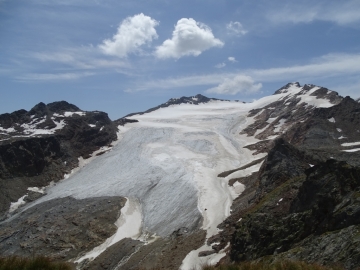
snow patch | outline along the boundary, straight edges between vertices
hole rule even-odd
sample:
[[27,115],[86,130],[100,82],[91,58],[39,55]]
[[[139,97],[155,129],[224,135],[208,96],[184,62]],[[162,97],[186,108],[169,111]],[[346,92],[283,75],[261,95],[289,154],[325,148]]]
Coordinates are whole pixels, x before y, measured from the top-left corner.
[[45,187],[40,188],[36,187],[28,187],[27,190],[30,191],[39,193],[44,194],[45,192]]
[[346,147],[349,146],[355,146],[360,145],[360,142],[353,142],[349,143],[343,143],[340,145]]
[[0,131],[8,133],[11,133],[16,131],[13,127],[7,128],[8,129],[2,128],[0,125]]
[[9,210],[9,213],[11,213],[18,209],[21,206],[27,203],[23,200],[27,197],[27,195],[23,195],[25,196],[20,197],[17,202],[11,202]]
[[336,122],[334,118],[333,117],[327,120],[330,121],[328,122],[335,123]]
[[215,253],[205,257],[199,257],[198,254],[203,251],[212,251],[212,248],[209,246],[205,246],[205,245],[196,250],[190,252],[183,261],[181,267],[180,265],[180,270],[187,270],[191,269],[198,270],[202,270],[204,265],[214,265],[218,263],[222,258],[226,256],[226,252],[225,251],[230,247],[230,243],[228,243],[225,247],[225,248],[221,250],[217,253]]
[[280,119],[277,125],[276,125],[274,130],[273,131],[277,133],[278,131],[279,133],[282,127],[286,121],[287,120],[283,118],[281,119]]
[[360,148],[355,148],[357,149],[342,150],[342,151],[347,152],[355,152],[360,151]]

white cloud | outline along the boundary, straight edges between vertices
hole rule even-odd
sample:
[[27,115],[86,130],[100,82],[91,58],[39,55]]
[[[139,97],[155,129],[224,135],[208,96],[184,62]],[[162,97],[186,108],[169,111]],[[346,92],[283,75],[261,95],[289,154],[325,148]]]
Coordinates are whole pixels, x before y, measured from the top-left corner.
[[105,54],[112,55],[120,57],[126,57],[130,53],[135,53],[139,51],[141,46],[151,42],[153,39],[157,39],[158,36],[155,28],[159,23],[155,20],[148,16],[146,16],[142,13],[132,17],[128,17],[121,23],[112,39],[105,39],[99,47]]
[[233,62],[233,63],[238,62],[235,58],[236,57],[228,57],[228,61]]
[[297,23],[309,23],[315,21],[330,21],[340,25],[344,25],[358,23],[360,20],[360,1],[356,0],[344,0],[342,1],[336,1],[330,2],[326,1],[322,1],[306,2],[304,5],[304,2],[288,3],[270,11],[267,16],[270,20],[276,23],[284,23],[288,22]]
[[223,68],[227,65],[224,63],[220,63],[216,65],[215,64],[215,68]]
[[225,78],[224,81],[217,86],[209,89],[205,91],[206,93],[225,94],[234,95],[240,93],[252,93],[256,92],[260,90],[263,84],[259,83],[255,84],[254,80],[249,76],[245,75],[238,75],[232,78]]
[[239,36],[245,35],[248,31],[246,31],[243,27],[241,23],[236,21],[234,22],[231,21],[231,22],[226,25],[227,30],[229,34]]
[[198,56],[204,51],[213,47],[221,47],[225,44],[218,39],[215,38],[213,34],[211,29],[206,25],[202,23],[198,22],[191,18],[183,18],[178,21],[172,34],[172,38],[165,40],[161,46],[157,47],[155,54],[158,58],[166,59],[164,58],[173,58],[177,59],[184,56],[191,56],[189,55]]

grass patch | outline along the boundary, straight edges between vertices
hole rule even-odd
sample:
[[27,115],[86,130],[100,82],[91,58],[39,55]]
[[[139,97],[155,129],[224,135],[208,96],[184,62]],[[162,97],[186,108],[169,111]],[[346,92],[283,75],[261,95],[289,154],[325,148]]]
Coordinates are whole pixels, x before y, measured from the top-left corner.
[[39,256],[32,258],[26,258],[15,256],[12,256],[4,258],[0,257],[0,270],[71,270],[75,268],[71,264],[62,262],[53,262],[50,258]]
[[216,267],[214,266],[204,266],[201,270],[344,270],[344,268],[337,266],[329,267],[323,266],[316,264],[309,264],[304,262],[288,261],[283,261],[279,262],[270,263],[266,262],[244,262],[239,264],[233,265],[221,265]]

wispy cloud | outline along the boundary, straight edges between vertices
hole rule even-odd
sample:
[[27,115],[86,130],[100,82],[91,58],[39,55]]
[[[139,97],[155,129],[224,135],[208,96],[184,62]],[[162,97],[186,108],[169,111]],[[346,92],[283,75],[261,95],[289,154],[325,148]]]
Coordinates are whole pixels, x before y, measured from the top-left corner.
[[76,73],[34,73],[26,74],[21,76],[17,76],[15,79],[19,81],[28,81],[26,82],[35,81],[49,81],[68,80],[74,80],[79,79],[83,77],[86,77],[95,75],[95,73],[91,72],[82,72],[78,73],[74,72]]
[[228,57],[228,61],[235,63],[238,62],[235,58],[236,57]]
[[226,25],[226,27],[228,34],[232,35],[239,36],[245,35],[248,31],[245,30],[243,26],[240,22],[236,21],[234,22],[232,21]]
[[280,78],[288,78],[289,80],[299,78],[329,77],[335,77],[354,74],[359,74],[360,70],[360,54],[330,54],[314,59],[311,63],[303,65],[298,65],[286,67],[273,68],[265,69],[257,69],[246,71],[253,77],[259,79],[263,81],[276,81]]
[[113,68],[130,68],[130,65],[128,61],[122,59],[105,56],[96,48],[91,46],[86,47],[61,49],[61,50],[50,52],[37,52],[25,55],[25,57],[34,59],[44,63],[59,64],[63,65],[69,69],[80,70],[91,70]]
[[232,78],[225,78],[224,81],[217,86],[209,89],[204,92],[208,93],[223,94],[234,95],[240,93],[252,93],[257,92],[262,88],[262,84],[260,83],[255,83],[255,82],[250,76],[244,75],[238,75]]
[[161,46],[157,47],[155,54],[157,57],[162,59],[169,58],[173,58],[177,59],[186,56],[196,56],[200,55],[203,51],[207,50],[213,47],[221,47],[225,44],[220,40],[215,38],[210,27],[200,22],[198,22],[191,18],[183,18],[178,21],[172,34],[172,38],[165,40]]
[[271,9],[267,14],[268,19],[276,23],[284,23],[288,22],[297,23],[309,23],[317,20],[320,21],[330,21],[340,25],[344,25],[358,23],[360,20],[360,2],[356,0],[345,0],[343,1],[308,1],[286,2],[286,4],[281,3],[281,7],[277,7],[276,9]]
[[[329,54],[324,56],[314,59],[308,64],[283,67],[277,67],[265,69],[261,69],[241,70],[237,72],[227,73],[217,73],[194,76],[188,76],[149,81],[139,83],[127,89],[127,92],[132,92],[155,89],[166,89],[196,86],[203,86],[214,92],[222,93],[226,93],[226,89],[234,89],[246,78],[249,83],[249,91],[259,90],[261,86],[256,82],[269,82],[284,81],[284,77],[287,81],[302,79],[310,80],[316,78],[343,77],[360,74],[360,54]],[[233,91],[229,90],[228,93],[233,93]]]
[[224,63],[220,63],[216,65],[215,64],[215,68],[220,68],[218,69],[223,68],[227,65]]

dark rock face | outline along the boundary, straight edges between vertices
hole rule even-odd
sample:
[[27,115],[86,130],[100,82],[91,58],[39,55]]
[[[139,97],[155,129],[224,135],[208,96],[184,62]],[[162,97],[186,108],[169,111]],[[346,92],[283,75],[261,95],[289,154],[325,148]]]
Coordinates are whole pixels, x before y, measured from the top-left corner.
[[57,260],[68,260],[81,255],[99,245],[116,232],[115,222],[119,217],[120,209],[125,205],[126,199],[119,197],[110,197],[94,198],[79,200],[70,197],[53,200],[36,205],[17,216],[0,224],[0,253],[4,256],[15,254],[19,256],[28,256],[37,255],[48,256]]
[[133,123],[138,122],[138,120],[132,119],[122,118],[120,118],[114,121],[114,122],[118,127],[119,125],[123,126],[128,123]]
[[8,210],[11,202],[15,202],[27,192],[27,187],[42,187],[47,185],[52,181],[63,180],[64,174],[69,173],[78,163],[78,157],[88,158],[91,153],[103,146],[107,146],[117,139],[117,125],[111,121],[105,112],[84,112],[77,107],[64,101],[46,104],[40,102],[29,111],[21,110],[8,114],[0,114],[0,217]]

